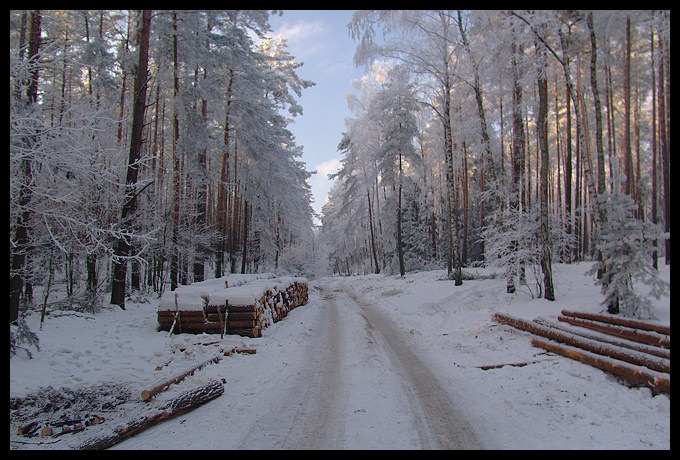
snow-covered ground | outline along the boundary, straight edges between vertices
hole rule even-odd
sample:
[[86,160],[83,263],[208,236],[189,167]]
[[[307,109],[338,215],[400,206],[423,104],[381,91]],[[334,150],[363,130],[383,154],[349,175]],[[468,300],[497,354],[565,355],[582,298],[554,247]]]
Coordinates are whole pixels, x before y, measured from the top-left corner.
[[[22,351],[10,359],[10,403],[22,397],[23,405],[10,413],[10,449],[71,449],[92,437],[152,411],[182,391],[216,379],[225,379],[225,394],[199,408],[158,425],[114,446],[118,449],[201,449],[274,448],[287,445],[279,440],[247,440],[253,427],[270,430],[289,414],[302,410],[280,407],[285,400],[292,406],[304,406],[305,399],[287,386],[301,382],[303,361],[324,350],[314,350],[316,336],[332,332],[323,326],[331,292],[336,310],[350,309],[350,304],[371,304],[394,324],[416,355],[436,373],[442,387],[457,399],[456,403],[485,448],[498,449],[670,449],[670,397],[643,387],[628,387],[606,372],[531,346],[531,335],[494,322],[491,316],[498,311],[522,318],[555,320],[562,309],[601,313],[599,289],[587,273],[591,263],[570,265],[555,264],[556,302],[533,298],[526,286],[513,295],[506,295],[504,278],[485,278],[489,271],[470,269],[480,279],[464,281],[461,287],[446,279],[444,270],[408,274],[404,277],[381,275],[321,278],[310,281],[309,303],[291,311],[284,320],[268,327],[260,338],[211,335],[172,335],[156,331],[158,299],[144,298],[127,302],[125,311],[113,306],[96,314],[52,311],[39,331],[39,314],[31,314],[26,321],[40,339],[40,351],[32,350],[32,360]],[[401,393],[386,383],[393,370],[378,359],[370,359],[358,346],[344,353],[342,375],[356,384],[349,395],[347,443],[338,446],[349,449],[428,449],[410,433],[392,432],[410,413],[399,407],[405,402],[388,400]],[[18,426],[32,420],[54,420],[66,414],[81,415],[85,413],[103,415],[107,421],[78,433],[54,437],[21,437],[16,434]],[[146,403],[141,403],[138,392],[233,347],[257,348],[257,354],[234,354],[206,367]],[[655,323],[670,325],[670,296],[654,302]],[[482,370],[479,366],[528,362],[527,366]],[[660,264],[661,276],[670,282],[670,267]],[[85,404],[98,398],[100,407]],[[46,400],[61,401],[48,408]],[[379,390],[382,397],[367,397]],[[115,409],[100,406],[104,400]]]

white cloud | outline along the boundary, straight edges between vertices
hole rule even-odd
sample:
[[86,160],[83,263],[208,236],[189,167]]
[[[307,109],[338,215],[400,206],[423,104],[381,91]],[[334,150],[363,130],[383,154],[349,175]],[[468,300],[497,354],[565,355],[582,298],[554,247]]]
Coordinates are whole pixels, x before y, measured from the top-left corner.
[[332,158],[316,165],[315,169],[326,178],[328,174],[334,173],[338,171],[341,165],[341,161],[336,158]]
[[315,165],[316,174],[312,175],[309,182],[314,199],[313,208],[320,213],[322,207],[325,202],[333,181],[328,179],[328,175],[337,172],[341,166],[341,161],[337,158],[332,158]]
[[307,42],[324,31],[324,27],[320,20],[308,21],[302,21],[300,20],[291,25],[285,21],[277,31],[275,31],[275,35],[279,35],[288,40],[288,44],[291,45]]

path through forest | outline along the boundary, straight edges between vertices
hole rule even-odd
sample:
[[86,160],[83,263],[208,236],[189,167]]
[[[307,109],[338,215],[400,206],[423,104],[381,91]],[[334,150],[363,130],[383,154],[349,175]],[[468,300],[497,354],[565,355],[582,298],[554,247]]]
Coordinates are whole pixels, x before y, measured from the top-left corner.
[[[435,372],[422,362],[411,346],[391,322],[351,287],[347,279],[337,279],[319,289],[319,306],[305,310],[310,315],[303,319],[309,326],[306,334],[293,337],[277,337],[279,345],[260,348],[257,354],[278,353],[286,365],[274,370],[258,369],[259,382],[228,381],[224,396],[194,411],[191,420],[204,425],[201,436],[206,448],[249,449],[479,449],[480,442],[446,389],[440,384]],[[153,428],[118,445],[122,449],[147,448],[157,442],[159,448],[180,448],[183,428],[181,417]],[[178,436],[167,436],[175,430]]]

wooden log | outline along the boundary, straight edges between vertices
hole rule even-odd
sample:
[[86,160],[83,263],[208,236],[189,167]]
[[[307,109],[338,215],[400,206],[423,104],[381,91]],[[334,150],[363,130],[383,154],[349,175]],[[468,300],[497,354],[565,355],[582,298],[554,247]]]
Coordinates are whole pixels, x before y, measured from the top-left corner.
[[605,315],[582,312],[577,312],[565,310],[561,310],[561,314],[565,316],[569,316],[577,318],[603,322],[611,324],[649,331],[657,332],[661,334],[670,335],[670,326],[664,326],[638,320],[617,317],[609,315]]
[[259,307],[257,305],[253,304],[254,305],[229,305],[227,310],[230,315],[233,312],[255,312],[259,311]]
[[245,354],[256,354],[257,350],[258,349],[250,348],[242,348],[238,347],[234,349],[235,354],[236,353]]
[[102,436],[89,441],[79,447],[79,449],[86,450],[101,450],[106,449],[155,425],[176,416],[194,409],[220,396],[224,393],[224,387],[222,382],[214,380],[207,384],[184,392],[172,400],[160,411],[133,421],[118,429],[116,429],[114,433]]
[[220,337],[222,338],[224,337],[224,333],[226,329],[226,319],[223,315],[220,309],[218,309],[218,315],[220,330]]
[[229,330],[231,330],[237,328],[252,328],[256,326],[257,326],[257,321],[253,319],[249,320],[233,320],[229,317]]
[[226,304],[220,305],[210,305],[210,304],[205,309],[206,313],[214,314],[220,312],[223,314],[227,312],[227,308]]
[[[507,363],[503,364],[487,365],[477,366],[479,369],[486,370],[496,369],[501,368],[506,366],[517,367],[523,367],[529,364],[531,364],[528,362],[521,362],[519,363]],[[532,362],[532,363],[536,363],[537,362]]]
[[205,332],[205,323],[194,323],[186,324],[180,323],[180,326],[177,331],[178,334],[182,333],[197,334],[201,334]]
[[255,311],[251,312],[231,312],[230,310],[229,315],[229,319],[230,321],[247,320],[255,320],[258,318],[259,314]]
[[205,333],[214,334],[220,333],[221,334],[223,333],[224,329],[223,325],[218,322],[207,322],[204,324],[204,328],[203,330]]
[[210,364],[218,362],[224,354],[221,353],[205,361],[194,367],[156,385],[150,389],[146,389],[141,392],[141,396],[142,400],[147,401],[152,397],[163,391],[173,384],[177,384],[186,378],[187,376],[192,375],[198,370]]
[[636,384],[644,385],[661,392],[670,394],[670,375],[650,372],[637,366],[633,366],[627,363],[608,358],[604,358],[588,352],[564,345],[557,344],[549,341],[533,338],[532,345],[561,355],[581,362],[616,375]]
[[660,347],[670,349],[670,337],[651,332],[639,331],[614,325],[609,325],[597,323],[593,321],[564,316],[558,316],[558,321],[566,322],[570,324],[583,327],[605,333],[611,335],[628,339],[637,342]]
[[261,337],[261,330],[258,326],[253,328],[242,328],[230,329],[226,332],[229,334],[236,335],[245,336],[253,338]]
[[182,325],[183,328],[187,325],[197,324],[201,324],[205,323],[206,319],[205,318],[193,317],[187,318],[181,313],[180,312],[180,317]]
[[[201,310],[179,310],[183,318],[205,318],[205,313]],[[176,311],[158,311],[157,314],[158,318],[174,318]]]
[[516,328],[522,330],[553,340],[570,345],[601,355],[628,362],[635,365],[644,366],[648,368],[659,372],[670,373],[670,360],[659,358],[606,344],[595,340],[584,338],[560,331],[560,330],[543,326],[506,315],[498,313],[493,316],[498,321]]
[[554,328],[577,335],[599,341],[659,357],[661,358],[670,359],[670,350],[623,339],[594,331],[566,326],[548,321],[542,318],[536,318],[532,322],[548,327]]

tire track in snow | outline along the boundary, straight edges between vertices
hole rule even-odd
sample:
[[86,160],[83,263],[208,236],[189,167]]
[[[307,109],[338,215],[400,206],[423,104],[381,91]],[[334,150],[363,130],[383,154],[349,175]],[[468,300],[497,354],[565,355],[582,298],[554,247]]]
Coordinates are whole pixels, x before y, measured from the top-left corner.
[[343,290],[361,308],[361,313],[370,326],[381,335],[398,370],[402,372],[405,385],[412,390],[408,392],[409,400],[416,418],[414,422],[424,448],[439,449],[481,449],[481,444],[462,413],[456,408],[449,394],[440,384],[436,376],[417,356],[403,338],[401,333],[391,325],[389,320],[380,313],[376,307],[362,299],[358,293],[344,282]]

